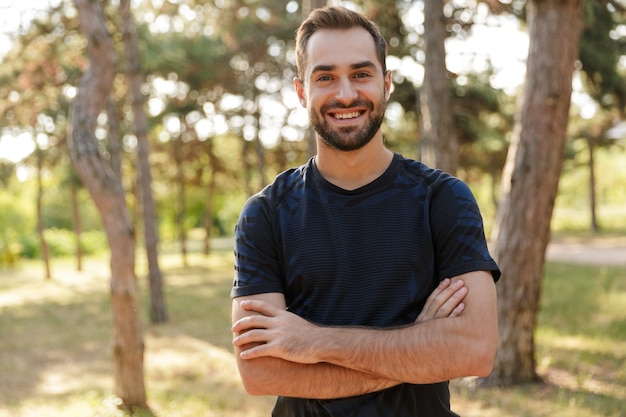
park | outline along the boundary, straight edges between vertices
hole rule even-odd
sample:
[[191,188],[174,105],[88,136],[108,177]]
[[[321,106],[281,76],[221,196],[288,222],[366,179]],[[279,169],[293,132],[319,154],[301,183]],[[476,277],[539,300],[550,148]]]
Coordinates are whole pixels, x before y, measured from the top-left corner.
[[[85,0],[56,0],[29,11],[17,3],[6,7],[0,66],[0,417],[61,416],[269,416],[274,398],[246,395],[241,383],[232,346],[230,290],[233,284],[233,233],[243,203],[287,168],[304,164],[320,149],[297,94],[294,30],[301,18],[326,1],[230,2],[160,1],[99,3]],[[399,0],[383,7],[376,1],[336,2],[375,17],[388,38],[390,95],[377,137],[388,149],[447,172],[467,183],[480,208],[490,249],[504,274],[497,286],[500,338],[493,372],[488,377],[451,380],[452,409],[463,416],[622,416],[626,383],[626,254],[626,161],[624,50],[626,11],[618,2],[567,1],[453,2]],[[509,65],[471,40],[488,29],[515,39]],[[503,71],[521,65],[526,73],[512,85],[501,84]],[[362,111],[346,113],[357,120]]]

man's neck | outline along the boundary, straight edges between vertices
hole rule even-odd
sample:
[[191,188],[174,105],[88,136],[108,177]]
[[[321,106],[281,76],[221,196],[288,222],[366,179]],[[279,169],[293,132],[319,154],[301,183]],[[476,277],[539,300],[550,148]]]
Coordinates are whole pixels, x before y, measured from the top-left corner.
[[326,180],[335,185],[346,190],[354,190],[370,183],[382,175],[389,166],[393,158],[393,152],[385,148],[381,140],[374,139],[364,147],[358,150],[349,152],[336,150],[318,140],[318,153],[314,160],[320,173]]

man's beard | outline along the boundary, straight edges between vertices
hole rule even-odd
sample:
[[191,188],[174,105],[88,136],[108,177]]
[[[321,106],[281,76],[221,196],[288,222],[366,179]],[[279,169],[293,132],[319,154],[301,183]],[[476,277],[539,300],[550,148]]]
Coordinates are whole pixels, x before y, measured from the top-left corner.
[[[386,106],[386,102],[383,97],[376,106],[372,102],[358,99],[348,106],[335,102],[328,103],[323,106],[318,114],[312,107],[309,112],[312,127],[315,131],[328,146],[341,151],[352,151],[360,149],[369,143],[379,129],[384,119],[384,115]],[[357,107],[366,107],[369,111],[368,119],[364,125],[360,126],[350,126],[335,128],[331,127],[324,117],[330,111]]]

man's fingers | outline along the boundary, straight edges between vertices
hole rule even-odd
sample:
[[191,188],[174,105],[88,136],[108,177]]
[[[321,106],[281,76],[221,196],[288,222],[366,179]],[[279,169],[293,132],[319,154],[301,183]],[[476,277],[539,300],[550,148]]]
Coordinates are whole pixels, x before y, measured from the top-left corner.
[[465,308],[465,304],[461,302],[450,314],[449,317],[457,317],[461,315]]
[[251,329],[251,330],[240,334],[234,338],[232,342],[233,346],[239,347],[247,345],[253,343],[267,343],[268,335],[264,331],[256,329]]
[[422,321],[431,320],[435,318],[454,317],[461,314],[465,307],[459,307],[467,293],[467,288],[462,280],[457,280],[453,282],[447,278],[442,280],[435,290],[431,294],[428,298],[426,303],[419,315],[416,321]]
[[234,323],[231,329],[233,333],[239,333],[247,331],[251,329],[262,328],[266,328],[269,324],[266,316],[260,315],[252,315],[240,319]]
[[264,301],[258,300],[245,300],[240,303],[241,308],[247,311],[253,311],[262,314],[266,316],[273,316],[277,314],[280,310],[272,304]]
[[459,288],[451,292],[446,293],[447,297],[441,306],[437,311],[434,318],[439,318],[452,316],[455,311],[460,305],[467,294],[468,290],[461,282],[461,286],[456,284],[460,281],[456,281],[454,286],[449,287],[452,288]]

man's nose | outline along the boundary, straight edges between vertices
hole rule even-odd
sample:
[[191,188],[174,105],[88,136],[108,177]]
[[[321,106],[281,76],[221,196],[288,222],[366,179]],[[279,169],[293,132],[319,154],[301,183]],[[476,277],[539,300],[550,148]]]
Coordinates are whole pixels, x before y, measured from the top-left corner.
[[349,77],[343,77],[339,80],[338,89],[335,97],[338,101],[347,102],[352,102],[358,95],[357,91],[351,81]]

